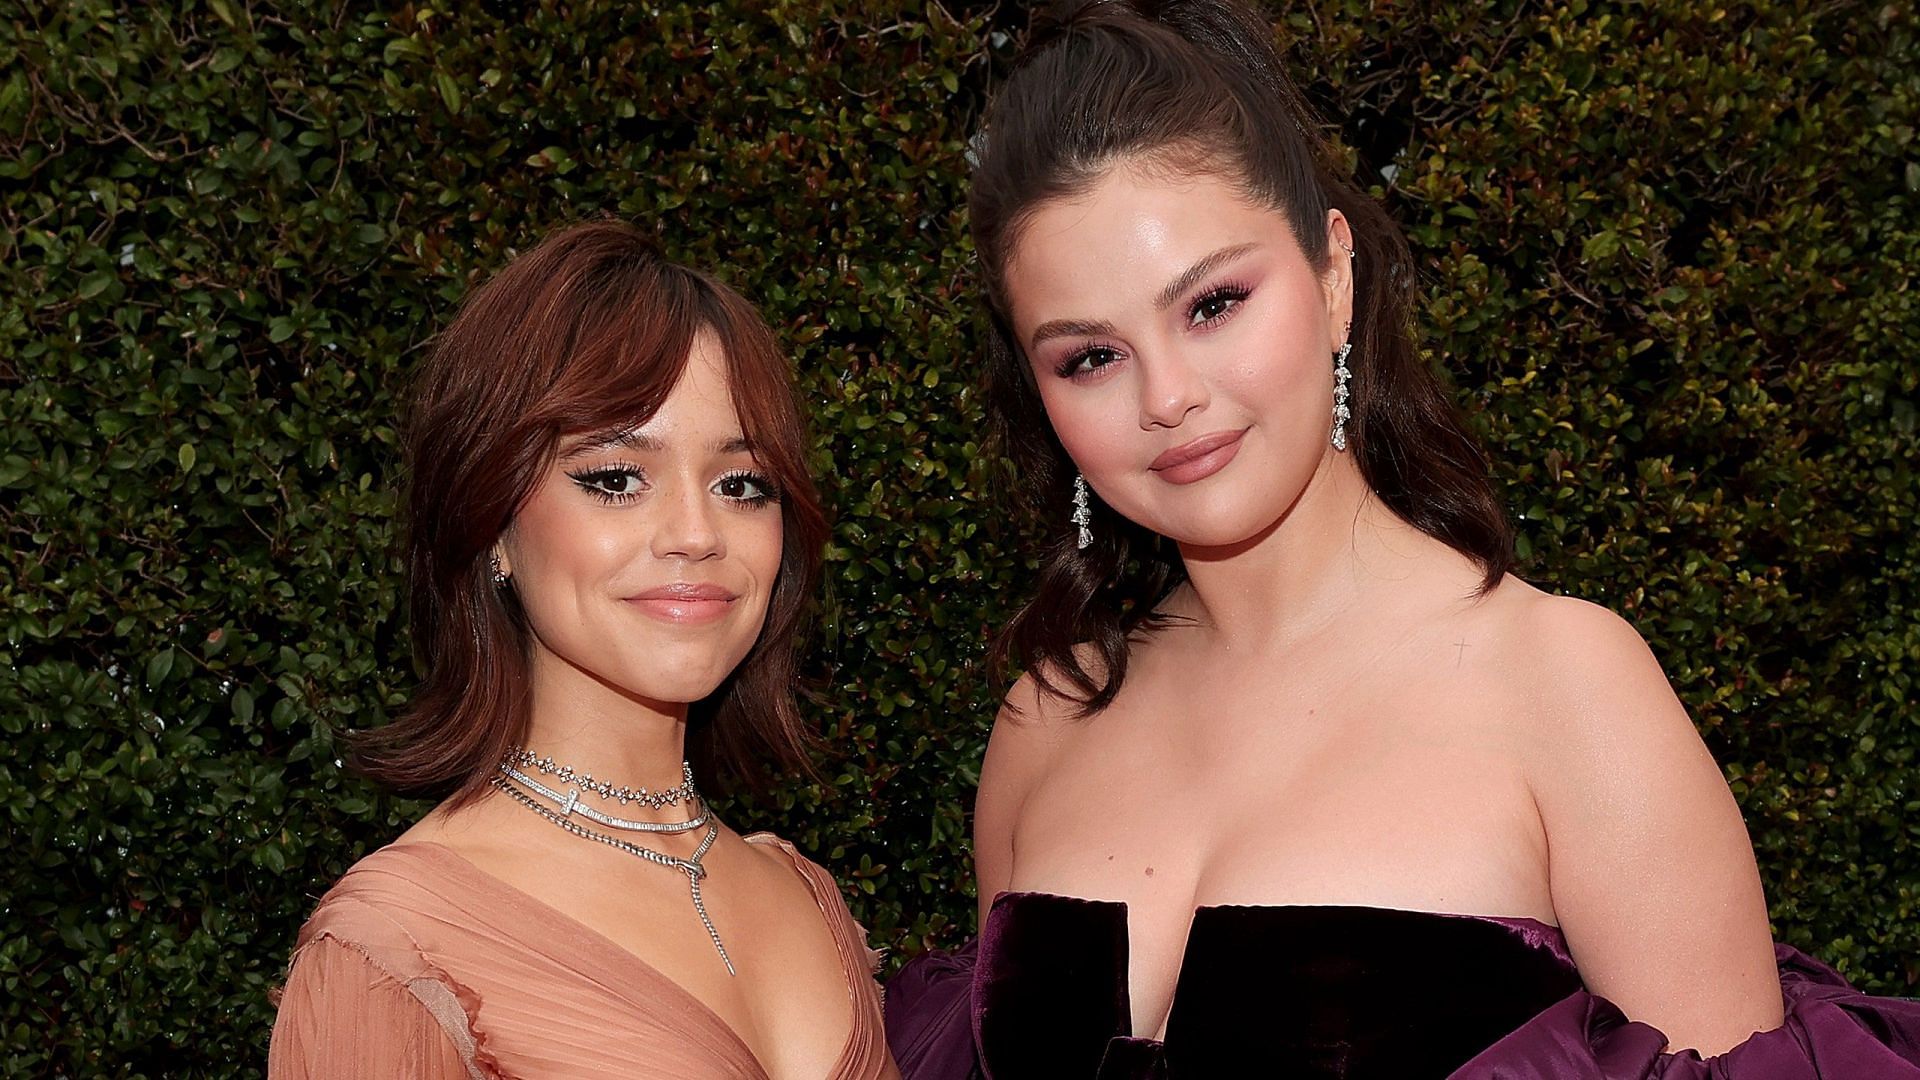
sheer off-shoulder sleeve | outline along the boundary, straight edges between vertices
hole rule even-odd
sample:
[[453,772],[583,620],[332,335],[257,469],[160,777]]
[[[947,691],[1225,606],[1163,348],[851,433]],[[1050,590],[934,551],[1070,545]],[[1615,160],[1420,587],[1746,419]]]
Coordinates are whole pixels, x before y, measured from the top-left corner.
[[269,1053],[268,1080],[375,1080],[481,1080],[488,1075],[478,1065],[464,1007],[450,984],[429,977],[404,978],[384,969],[362,948],[326,935],[304,942],[297,951],[281,995]]

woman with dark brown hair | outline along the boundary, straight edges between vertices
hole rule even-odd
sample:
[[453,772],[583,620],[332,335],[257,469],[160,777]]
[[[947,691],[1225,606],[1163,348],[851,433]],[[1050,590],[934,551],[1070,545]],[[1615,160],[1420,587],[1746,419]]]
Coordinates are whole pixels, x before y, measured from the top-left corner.
[[976,955],[933,959],[897,978],[889,1002],[890,1034],[906,1075],[1074,1078],[1682,1078],[1874,1080],[1920,1076],[1920,1005],[1853,994],[1829,968],[1771,942],[1759,875],[1736,803],[1652,655],[1629,625],[1604,608],[1540,592],[1508,574],[1513,543],[1481,457],[1416,348],[1410,322],[1414,265],[1393,221],[1340,171],[1275,51],[1270,23],[1232,0],[1073,0],[1041,18],[985,119],[969,203],[992,330],[987,352],[996,419],[1030,501],[1051,532],[1034,597],[1003,632],[1000,655],[1024,670],[994,728],[980,780],[974,845],[982,930]]
[[559,231],[475,292],[437,343],[412,394],[405,446],[411,627],[424,684],[397,722],[354,738],[355,765],[393,789],[445,799],[394,843],[360,860],[326,895],[299,936],[273,1034],[270,1077],[878,1078],[896,1075],[883,1042],[871,955],[829,875],[772,835],[739,836],[716,820],[698,785],[715,777],[751,784],[780,769],[806,769],[809,742],[792,699],[793,639],[817,576],[824,530],[783,355],[749,304],[712,277],[665,262],[636,229],[600,222]]

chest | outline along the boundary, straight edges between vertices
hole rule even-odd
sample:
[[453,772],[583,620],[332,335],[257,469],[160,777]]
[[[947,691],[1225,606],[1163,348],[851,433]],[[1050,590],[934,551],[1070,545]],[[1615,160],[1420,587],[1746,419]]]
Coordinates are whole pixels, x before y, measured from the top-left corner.
[[[1014,828],[1015,882],[1028,873],[1126,892],[1185,888],[1196,903],[1353,902],[1452,898],[1448,867],[1458,867],[1470,881],[1544,868],[1544,842],[1525,777],[1526,753],[1509,731],[1424,694],[1375,694],[1319,705],[1268,692],[1204,704],[1146,695],[1084,722],[1023,802]],[[1390,878],[1417,884],[1413,894],[1396,892]]]
[[[684,873],[637,860],[618,851],[582,845],[561,849],[579,861],[533,869],[523,860],[492,872],[559,915],[551,934],[621,977],[594,984],[608,994],[609,1008],[628,1013],[610,1031],[649,1031],[649,1054],[665,1056],[688,1075],[803,1076],[832,1075],[846,1048],[861,1003],[852,989],[861,957],[846,957],[821,905],[794,869],[728,835],[707,858],[700,899],[736,970],[730,975],[697,911]],[[508,1009],[496,1018],[502,1059],[520,1053],[532,1067],[555,1046],[566,1047],[543,1020],[514,1032],[515,1012]],[[564,984],[578,978],[578,966],[556,955],[552,975]],[[553,1061],[526,1074],[552,1074]],[[573,984],[565,993],[579,998],[583,989]]]
[[1175,992],[1196,908],[1211,905],[1351,905],[1389,909],[1552,917],[1544,838],[1524,777],[1521,751],[1502,727],[1485,724],[1430,689],[1384,684],[1331,699],[1290,691],[1283,685],[1224,686],[1218,681],[1185,694],[1137,693],[1077,731],[1023,803],[1014,827],[1011,889],[1124,902],[1130,955],[1128,979],[1136,1032],[1161,1031]]

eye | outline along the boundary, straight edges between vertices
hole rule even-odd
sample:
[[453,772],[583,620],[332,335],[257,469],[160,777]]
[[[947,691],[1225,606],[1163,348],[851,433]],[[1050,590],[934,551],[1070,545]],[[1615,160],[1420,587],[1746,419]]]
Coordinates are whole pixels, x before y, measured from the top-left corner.
[[753,506],[758,506],[776,501],[778,497],[776,489],[771,480],[761,474],[746,470],[725,474],[714,484],[713,491],[725,499]]
[[1120,353],[1111,347],[1100,345],[1096,345],[1075,352],[1066,357],[1057,368],[1057,373],[1060,377],[1069,378],[1092,373],[1120,359]]
[[1208,326],[1217,325],[1230,315],[1249,294],[1249,290],[1239,286],[1222,286],[1208,292],[1195,300],[1189,311],[1190,326]]
[[638,470],[630,467],[620,466],[569,474],[570,478],[583,490],[607,503],[621,503],[632,499],[644,490],[645,482],[643,474]]

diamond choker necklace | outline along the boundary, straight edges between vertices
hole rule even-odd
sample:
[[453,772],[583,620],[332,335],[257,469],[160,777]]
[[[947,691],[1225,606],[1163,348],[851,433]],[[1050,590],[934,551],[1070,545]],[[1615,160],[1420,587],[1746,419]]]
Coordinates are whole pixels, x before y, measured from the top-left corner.
[[606,781],[596,781],[591,774],[581,774],[570,766],[556,763],[550,756],[541,756],[521,747],[510,747],[503,764],[522,770],[533,770],[555,778],[560,784],[576,786],[585,791],[619,802],[622,806],[634,801],[655,810],[698,798],[690,764],[683,760],[682,783],[678,786],[657,791],[619,786]]

